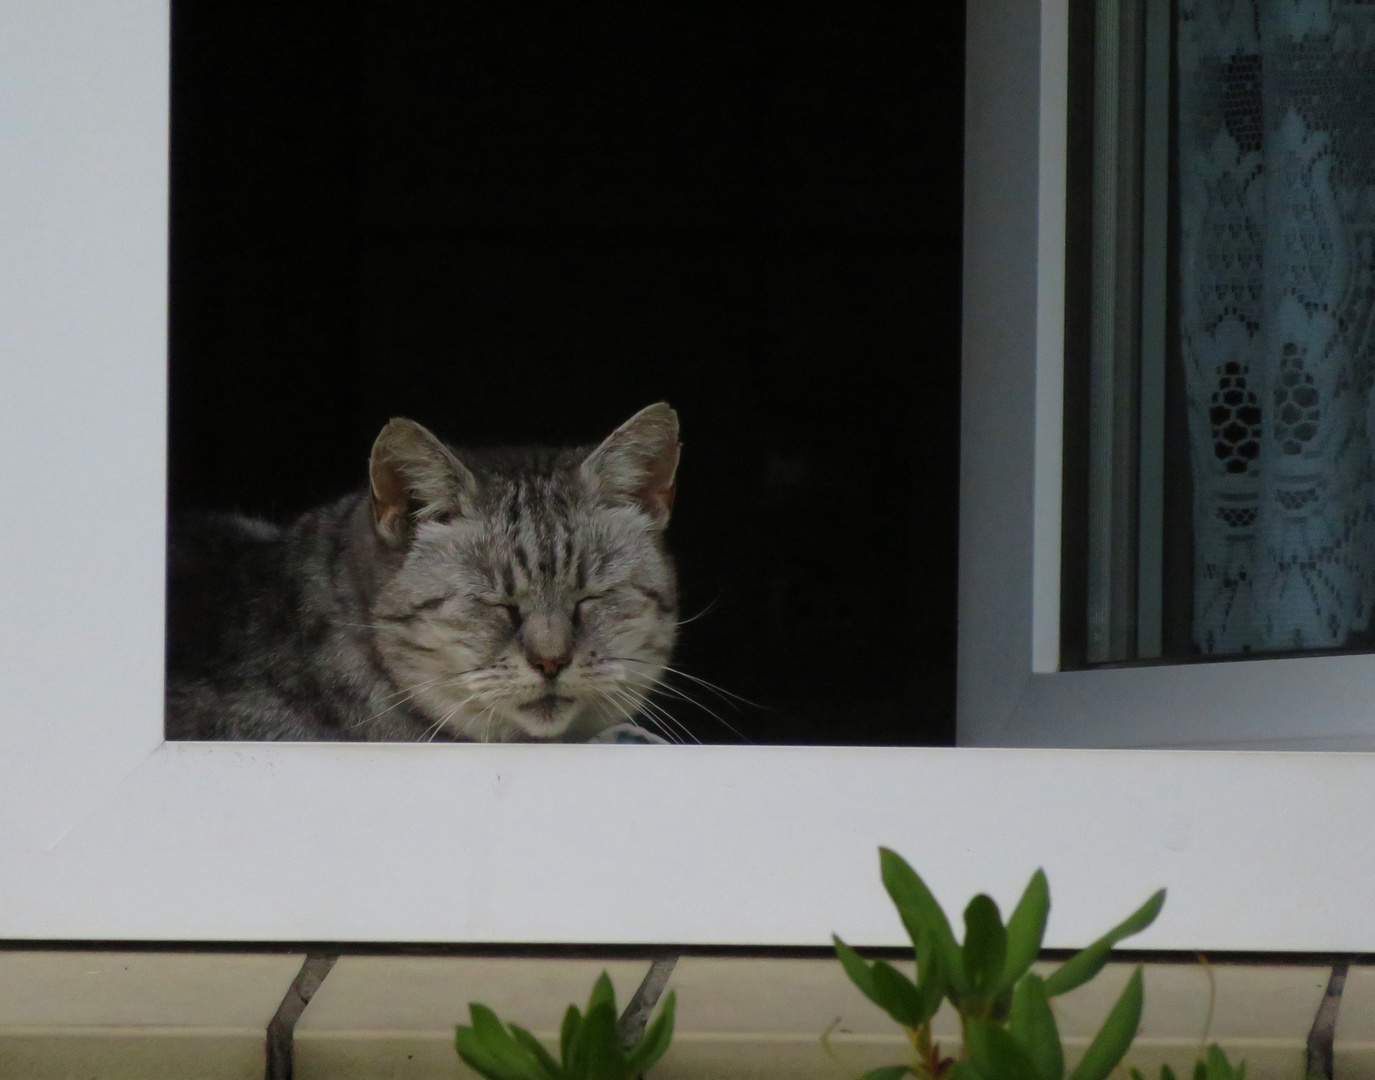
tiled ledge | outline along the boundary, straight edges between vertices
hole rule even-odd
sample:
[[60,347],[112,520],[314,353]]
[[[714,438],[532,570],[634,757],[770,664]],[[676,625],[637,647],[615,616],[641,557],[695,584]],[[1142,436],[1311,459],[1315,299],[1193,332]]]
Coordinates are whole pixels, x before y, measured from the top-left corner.
[[[0,951],[0,1077],[75,1080],[161,1077],[260,1080],[264,1069],[264,1030],[304,959],[301,954]],[[598,971],[610,969],[620,1002],[627,1000],[647,968],[646,961],[432,956],[344,956],[337,962],[296,1026],[297,1080],[424,1080],[470,1076],[453,1054],[452,1026],[466,1019],[467,1001],[480,1000],[542,1034],[552,1035],[568,1002],[583,1001]],[[892,1024],[849,985],[836,962],[827,959],[685,956],[669,982],[679,995],[679,1025],[673,1048],[653,1073],[654,1080],[787,1077],[791,1080],[843,1080],[902,1056],[903,1044]],[[1217,993],[1210,1037],[1247,1062],[1249,1078],[1302,1078],[1305,1041],[1329,974],[1325,966],[1213,964]],[[1197,964],[1148,964],[1145,1017],[1131,1060],[1155,1075],[1166,1060],[1184,1077],[1197,1049],[1208,1008],[1209,973]],[[1375,966],[1350,971],[1337,1027],[1337,1077],[1375,1077]],[[1089,985],[1056,1001],[1061,1029],[1071,1047],[1083,1047],[1121,989],[1131,966],[1114,964]],[[948,1013],[937,1026],[941,1037],[949,1042],[956,1030]]]
[[205,1080],[261,1080],[264,1072],[264,1030],[304,959],[301,954],[211,954],[140,952],[0,951],[0,1077],[30,1080],[118,1080],[159,1077]]

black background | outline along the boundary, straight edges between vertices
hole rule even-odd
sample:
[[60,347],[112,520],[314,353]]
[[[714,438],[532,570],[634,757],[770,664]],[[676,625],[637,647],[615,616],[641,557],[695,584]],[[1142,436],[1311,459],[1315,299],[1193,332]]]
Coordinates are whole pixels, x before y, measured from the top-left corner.
[[173,5],[170,508],[238,509],[282,520],[361,484],[371,439],[390,415],[410,415],[456,444],[595,442],[644,404],[667,398],[680,412],[685,446],[670,540],[679,564],[684,617],[710,610],[683,629],[678,666],[756,701],[760,707],[712,705],[741,735],[691,706],[674,709],[703,741],[881,744],[953,743],[964,4],[834,3],[722,6],[531,6],[485,3],[177,3]]

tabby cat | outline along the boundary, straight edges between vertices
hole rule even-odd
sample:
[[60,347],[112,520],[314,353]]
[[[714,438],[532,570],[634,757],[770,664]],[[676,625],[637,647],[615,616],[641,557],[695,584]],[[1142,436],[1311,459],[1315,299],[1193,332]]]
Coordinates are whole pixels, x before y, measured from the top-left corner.
[[369,488],[307,513],[286,529],[236,516],[201,517],[173,530],[169,543],[166,727],[171,739],[579,741],[636,715],[666,670],[676,635],[676,585],[663,537],[671,507],[680,448],[676,413],[662,402],[641,411],[594,448],[467,451],[450,448],[418,423],[398,418],[385,425],[371,451]]

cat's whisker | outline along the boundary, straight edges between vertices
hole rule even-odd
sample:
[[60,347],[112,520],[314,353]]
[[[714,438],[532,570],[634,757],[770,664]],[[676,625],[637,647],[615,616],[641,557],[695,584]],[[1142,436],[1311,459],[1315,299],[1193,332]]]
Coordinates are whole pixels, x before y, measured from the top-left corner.
[[659,692],[670,695],[705,712],[743,742],[748,743],[752,741],[715,711],[699,700],[691,696],[681,689],[664,682],[652,680],[647,674],[628,669],[624,673],[627,678],[638,678],[646,681],[649,693]]
[[[700,744],[700,739],[681,721],[668,712],[666,708],[652,701],[645,695],[635,688],[633,697],[638,699],[638,710],[643,710],[641,714],[648,718],[655,718],[660,720],[660,729],[667,729],[670,724],[688,738]],[[624,687],[618,687],[619,692],[630,696],[631,691]]]
[[629,681],[629,677],[633,675],[645,680],[652,690],[655,681],[647,676],[625,668],[620,668],[614,675],[615,680],[609,689],[616,692],[623,698],[631,703],[632,713],[637,714],[648,705],[648,692],[638,684]]
[[417,741],[422,742],[429,742],[437,735],[439,731],[458,711],[461,705],[456,706],[428,728]]
[[647,717],[640,717],[647,725],[659,733],[668,742],[674,745],[684,745],[684,740],[671,729],[666,728],[662,722],[656,719]]
[[638,712],[630,717],[629,722],[633,723],[638,722],[662,735],[666,741],[676,745],[681,745],[685,743],[685,739],[658,717]]
[[418,685],[386,696],[383,700],[382,707],[375,712],[345,726],[349,729],[360,727],[408,703],[421,693],[436,686],[441,680],[433,680],[427,683]]
[[484,743],[490,743],[492,731],[496,718],[496,711],[500,703],[500,699],[495,699],[479,714],[478,723],[482,723],[485,717],[485,724],[480,741]]
[[[446,725],[460,711],[466,706],[471,703],[476,695],[472,695],[463,701],[456,704],[444,717],[429,736],[421,741],[430,742],[436,737],[439,729]],[[499,702],[493,702],[489,708],[494,709]],[[483,714],[479,713],[478,722],[480,722]],[[471,726],[476,727],[476,723]]]
[[650,716],[640,717],[640,707],[643,701],[631,695],[626,689],[617,685],[599,690],[615,708],[619,709],[622,721],[633,723],[638,719],[643,719],[664,734],[669,741],[677,743],[682,741],[672,730],[666,730],[663,724],[657,717]]
[[645,708],[662,716],[666,723],[671,723],[687,737],[700,746],[701,740],[686,723],[682,721],[670,712],[663,706],[646,698]]
[[420,694],[432,689],[449,684],[457,684],[458,680],[480,670],[480,668],[472,668],[461,672],[443,675],[386,696],[383,707],[375,713],[346,726],[350,728],[358,727],[408,703]]
[[705,703],[682,687],[676,686],[664,680],[656,679],[649,674],[632,668],[623,668],[621,674],[626,680],[638,680],[633,684],[648,695],[659,693],[671,696],[706,713],[742,740],[748,742],[741,732]]
[[731,699],[728,703],[739,702],[754,708],[765,708],[763,706],[699,677],[657,661],[651,661],[633,657],[612,656],[605,659],[640,664],[646,666],[657,667],[664,671],[692,681],[701,685],[724,700]]
[[430,732],[435,731],[444,723],[444,718],[441,718],[425,730],[416,741],[421,742],[427,741],[426,737]]
[[645,725],[661,734],[670,744],[681,745],[684,741],[675,731],[668,727],[659,719],[651,715],[640,715],[638,705],[631,699],[627,698],[628,704],[620,704],[608,691],[598,691],[619,715],[619,721],[633,724],[637,721],[643,721]]
[[612,709],[616,716],[616,722],[631,722],[633,718],[624,705],[620,704],[612,697],[608,691],[602,688],[594,688],[594,691],[603,702]]
[[388,696],[381,708],[370,715],[347,725],[348,728],[356,728],[375,720],[395,709],[407,704],[420,694],[437,686],[444,681],[442,678],[429,681]]
[[721,594],[719,594],[709,602],[706,607],[694,615],[679,621],[674,625],[681,627],[696,621],[710,613],[717,605],[721,598]]

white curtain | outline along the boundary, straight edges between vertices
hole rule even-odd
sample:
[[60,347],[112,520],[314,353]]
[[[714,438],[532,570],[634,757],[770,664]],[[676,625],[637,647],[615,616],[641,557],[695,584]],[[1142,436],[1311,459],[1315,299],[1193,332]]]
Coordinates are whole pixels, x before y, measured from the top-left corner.
[[1375,0],[1180,0],[1178,42],[1179,313],[1193,467],[1195,564],[1194,639],[1205,655],[1335,647],[1369,627],[1375,595],[1375,410],[1375,28]]

